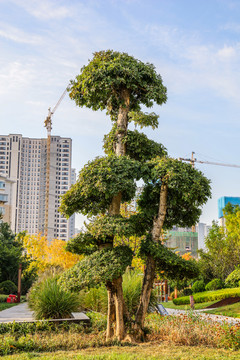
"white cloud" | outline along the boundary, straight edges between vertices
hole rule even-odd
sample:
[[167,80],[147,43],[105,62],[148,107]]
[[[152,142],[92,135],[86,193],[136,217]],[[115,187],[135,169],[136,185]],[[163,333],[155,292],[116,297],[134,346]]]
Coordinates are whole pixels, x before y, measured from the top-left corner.
[[19,6],[25,9],[28,13],[37,18],[41,20],[58,19],[63,19],[67,17],[71,16],[72,12],[71,10],[71,6],[59,6],[59,3],[56,1],[40,0],[42,1],[36,0],[13,0],[14,3]]
[[33,69],[32,69],[30,64],[24,64],[17,62],[12,62],[5,66],[1,67],[0,76],[0,94],[5,94],[9,92],[15,91],[26,86],[31,84],[35,76]]
[[21,29],[15,27],[2,22],[0,24],[0,37],[2,37],[13,41],[18,43],[22,43],[34,45],[39,45],[41,44],[42,40],[41,36],[37,35],[33,35],[21,30]]
[[236,54],[236,49],[235,49],[231,46],[227,46],[225,45],[224,47],[218,50],[217,54],[219,57],[219,58],[223,60],[227,60],[235,56]]

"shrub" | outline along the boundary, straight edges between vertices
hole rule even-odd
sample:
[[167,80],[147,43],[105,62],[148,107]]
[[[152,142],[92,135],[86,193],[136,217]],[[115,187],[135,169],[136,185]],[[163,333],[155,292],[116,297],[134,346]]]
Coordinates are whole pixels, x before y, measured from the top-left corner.
[[194,283],[192,287],[192,290],[193,294],[205,291],[205,285],[203,280],[199,280],[195,282]]
[[0,293],[3,294],[16,294],[17,292],[17,287],[12,281],[8,280],[1,282],[0,285]]
[[7,301],[8,295],[0,295],[0,303],[3,303]]
[[[195,303],[200,303],[212,301],[216,301],[231,297],[240,297],[240,288],[235,288],[231,289],[222,289],[214,291],[206,291],[201,293],[195,294],[193,296]],[[189,304],[190,300],[189,301],[189,296],[184,296],[186,297],[180,297],[176,299],[173,299],[173,303],[176,305],[182,305]]]
[[239,281],[240,283],[240,266],[238,266],[234,271],[229,274],[225,281],[226,286],[229,287],[234,287],[232,288],[239,286],[240,286]]
[[207,291],[211,291],[220,289],[224,288],[224,284],[222,280],[220,279],[214,279],[208,283],[205,287],[206,292]]
[[100,287],[89,289],[91,290],[85,290],[80,291],[79,298],[80,303],[83,308],[87,310],[90,310],[103,313],[104,314],[108,313],[107,312],[108,304],[107,292],[105,286],[101,285]]
[[[138,270],[133,271],[128,269],[123,276],[123,284],[122,282],[124,300],[127,306],[130,316],[132,316],[136,311],[138,306],[141,293],[142,281],[142,277]],[[104,285],[93,288],[89,290],[84,289],[80,292],[79,297],[80,303],[82,308],[89,310],[100,312],[106,315],[108,306],[107,291]],[[152,308],[156,307],[157,302],[154,290],[151,295],[149,307]]]
[[36,319],[58,319],[67,318],[71,317],[71,312],[78,310],[79,304],[79,300],[76,294],[73,294],[62,289],[57,282],[57,278],[49,278],[37,284],[31,289],[29,296],[29,305],[33,310],[35,314]]

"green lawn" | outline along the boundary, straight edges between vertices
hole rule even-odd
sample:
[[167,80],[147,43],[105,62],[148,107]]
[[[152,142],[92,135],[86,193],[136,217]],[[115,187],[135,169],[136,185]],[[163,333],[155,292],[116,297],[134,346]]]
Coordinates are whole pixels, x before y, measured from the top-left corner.
[[207,313],[218,315],[228,316],[229,317],[240,318],[240,302],[234,304],[225,306],[219,308],[208,310]]
[[166,344],[168,343],[152,344],[139,344],[135,346],[125,346],[117,347],[117,346],[98,348],[91,348],[83,350],[64,352],[59,351],[52,353],[38,353],[34,352],[4,356],[2,356],[2,359],[7,360],[26,360],[30,359],[53,360],[63,360],[67,359],[80,360],[84,359],[89,360],[110,360],[114,359],[123,360],[151,359],[172,360],[222,360],[226,359],[233,360],[239,360],[240,356],[240,351],[235,351],[220,349],[213,349],[206,347],[199,347],[177,346]]
[[19,304],[15,303],[0,303],[0,311],[10,308]]
[[[164,303],[166,302],[162,303],[165,308],[175,309],[180,310],[189,310],[191,309],[190,305],[174,305],[172,301],[168,301],[170,302]],[[215,301],[209,301],[211,302],[199,303],[195,304],[195,308],[196,310],[200,309],[204,309],[209,306],[217,302]]]

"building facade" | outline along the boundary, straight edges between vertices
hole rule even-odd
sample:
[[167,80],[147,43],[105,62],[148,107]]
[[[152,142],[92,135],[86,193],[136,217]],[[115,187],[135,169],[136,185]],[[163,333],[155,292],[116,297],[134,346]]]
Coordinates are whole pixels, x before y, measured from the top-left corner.
[[223,210],[228,203],[229,203],[236,206],[236,205],[240,206],[240,197],[229,197],[225,196],[218,199],[218,216],[220,223],[221,226],[225,227],[225,220],[223,212]]
[[196,232],[192,232],[192,229],[188,228],[179,228],[174,226],[172,230],[167,231],[166,238],[167,239],[165,244],[169,248],[170,248],[179,253],[179,255],[182,255],[186,253],[191,253],[192,257],[197,257],[198,245],[198,233]]
[[15,181],[13,181],[7,177],[0,174],[0,214],[2,217],[0,220],[6,222],[11,225],[11,219],[12,201],[12,186],[14,182]]
[[[44,233],[45,220],[46,180],[47,152],[47,139],[28,138],[24,137],[20,134],[11,134],[7,136],[0,135],[0,174],[9,178],[13,181],[12,187],[11,226],[12,230],[16,233],[27,230],[29,234]],[[72,143],[71,138],[63,138],[59,136],[51,136],[50,155],[49,182],[49,193],[47,226],[48,240],[55,238],[64,240],[68,240],[70,236],[70,221],[61,215],[58,210],[61,196],[71,187],[71,165]]]

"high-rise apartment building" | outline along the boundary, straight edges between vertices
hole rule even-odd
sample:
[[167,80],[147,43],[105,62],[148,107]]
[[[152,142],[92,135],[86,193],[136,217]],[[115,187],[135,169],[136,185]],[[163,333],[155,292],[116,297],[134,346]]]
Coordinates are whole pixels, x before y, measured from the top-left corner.
[[[44,228],[47,224],[48,241],[55,237],[66,241],[70,236],[70,222],[57,211],[60,204],[60,197],[71,187],[71,164],[72,142],[70,138],[63,138],[59,136],[51,136],[50,153],[49,180],[48,211],[45,211],[46,197],[47,143],[47,139],[26,138],[19,134],[11,134],[7,136],[0,135],[0,174],[8,177],[13,181],[12,186],[11,226],[12,230],[16,233],[26,230],[31,234],[35,234],[40,232],[45,233]],[[47,213],[47,222],[45,217]]]

